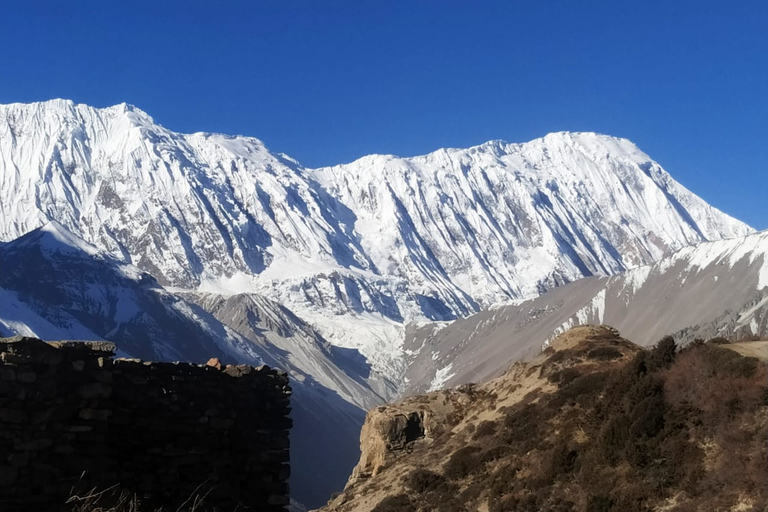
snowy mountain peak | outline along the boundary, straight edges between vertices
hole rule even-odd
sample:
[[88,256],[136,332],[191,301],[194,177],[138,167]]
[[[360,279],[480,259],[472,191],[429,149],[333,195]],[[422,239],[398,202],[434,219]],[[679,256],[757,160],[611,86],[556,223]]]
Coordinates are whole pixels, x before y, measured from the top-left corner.
[[385,268],[393,256],[390,246],[403,253],[397,270],[403,272],[407,266],[430,267],[435,275],[445,275],[473,297],[488,305],[494,299],[527,297],[579,275],[608,274],[658,259],[665,253],[706,240],[747,234],[750,228],[710,207],[671,179],[665,171],[628,140],[591,133],[560,132],[521,145],[494,141],[467,149],[442,149],[420,157],[370,156],[349,164],[314,171],[318,180],[359,216],[356,225],[365,249],[374,255],[384,239],[387,251],[372,259],[378,268]]
[[555,286],[594,274],[606,275],[655,261],[668,253],[696,243],[748,234],[750,228],[711,207],[680,185],[630,141],[598,134],[560,132],[520,145],[495,140],[469,149],[444,149],[413,158],[373,155],[345,165],[308,171],[291,158],[272,153],[258,139],[205,133],[179,134],[157,124],[141,110],[126,104],[100,109],[61,100],[33,104],[0,106],[0,193],[0,241],[12,240],[53,220],[91,245],[153,275],[161,284],[188,289],[258,292],[289,307],[334,343],[358,347],[380,368],[398,368],[403,324],[413,321],[454,319],[495,303],[534,296]]
[[125,114],[132,114],[135,119],[140,119],[144,122],[151,124],[154,122],[151,116],[136,106],[124,102],[104,108],[97,108],[85,104],[75,103],[73,100],[57,98],[55,99],[30,103],[14,103],[4,105],[0,104],[0,112],[4,112],[7,115],[15,113],[23,113],[35,115],[35,114],[49,116],[80,116],[84,118],[88,117],[104,115],[105,116],[115,116]]
[[98,248],[86,242],[81,238],[75,235],[59,222],[52,220],[42,226],[22,236],[14,242],[14,247],[25,247],[34,245],[47,252],[74,253],[91,256],[95,256],[99,254]]

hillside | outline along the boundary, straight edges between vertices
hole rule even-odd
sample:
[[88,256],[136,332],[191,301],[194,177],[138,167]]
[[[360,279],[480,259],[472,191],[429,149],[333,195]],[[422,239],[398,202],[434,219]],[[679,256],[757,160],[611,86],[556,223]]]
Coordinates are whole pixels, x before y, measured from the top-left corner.
[[442,385],[453,386],[472,381],[484,381],[501,374],[507,362],[534,358],[553,336],[575,325],[588,323],[612,325],[641,346],[649,346],[666,334],[673,334],[682,345],[698,338],[726,337],[733,339],[768,338],[768,232],[763,231],[739,238],[705,243],[683,249],[654,263],[608,277],[589,277],[551,290],[534,299],[490,309],[450,323],[430,323],[409,329],[404,348],[409,354],[406,393],[423,392]]
[[361,434],[362,456],[344,491],[321,510],[328,512],[526,511],[591,512],[628,511],[763,511],[768,503],[768,450],[764,442],[768,431],[768,363],[744,356],[722,344],[697,342],[676,353],[673,339],[665,338],[652,350],[644,350],[617,334],[613,328],[579,326],[557,337],[546,351],[529,363],[516,363],[502,376],[487,383],[410,397],[398,403],[374,409],[368,415]]

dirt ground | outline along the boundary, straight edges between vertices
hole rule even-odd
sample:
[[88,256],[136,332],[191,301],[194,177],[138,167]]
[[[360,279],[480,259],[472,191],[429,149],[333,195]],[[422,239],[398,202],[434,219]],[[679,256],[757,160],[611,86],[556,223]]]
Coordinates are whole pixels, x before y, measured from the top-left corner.
[[728,348],[737,352],[745,356],[757,358],[761,360],[768,360],[768,341],[754,341],[752,342],[740,342],[721,345],[725,348]]

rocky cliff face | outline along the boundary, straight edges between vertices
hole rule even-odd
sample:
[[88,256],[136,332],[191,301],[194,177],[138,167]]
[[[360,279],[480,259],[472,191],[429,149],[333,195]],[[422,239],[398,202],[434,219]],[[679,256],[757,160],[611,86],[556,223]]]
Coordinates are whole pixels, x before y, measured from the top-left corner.
[[385,512],[553,510],[562,512],[674,510],[678,512],[708,509],[762,511],[768,502],[764,477],[768,469],[764,437],[768,432],[768,405],[765,401],[768,372],[768,342],[744,342],[736,344],[697,343],[677,352],[672,338],[663,339],[653,350],[643,350],[607,326],[579,326],[559,335],[545,352],[528,363],[515,363],[504,375],[485,384],[472,385],[407,398],[397,403],[370,411],[361,434],[362,457],[344,491],[320,510],[328,512],[374,511]]

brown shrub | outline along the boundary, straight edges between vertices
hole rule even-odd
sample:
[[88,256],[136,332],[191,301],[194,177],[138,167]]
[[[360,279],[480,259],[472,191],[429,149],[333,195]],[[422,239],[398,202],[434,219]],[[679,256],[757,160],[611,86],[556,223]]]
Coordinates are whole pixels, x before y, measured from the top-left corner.
[[648,490],[644,485],[629,482],[629,483],[619,486],[613,490],[614,509],[621,511],[644,512],[649,512],[652,510],[647,504],[650,498]]
[[544,471],[545,477],[550,483],[559,476],[568,474],[575,469],[578,456],[578,452],[570,447],[563,441],[559,441],[549,453],[546,461]]
[[514,492],[519,482],[516,478],[519,471],[519,467],[511,462],[507,462],[497,467],[495,471],[482,481],[483,486],[488,489],[490,500],[497,500],[510,493]]
[[611,417],[605,424],[600,433],[598,447],[609,464],[615,464],[623,457],[625,448],[628,442],[630,422],[627,417],[619,412],[619,413]]
[[665,402],[662,396],[655,394],[646,397],[633,408],[629,416],[630,425],[629,432],[630,436],[636,438],[654,438],[664,427]]
[[[565,360],[567,355],[568,356],[572,355],[572,352],[568,350],[560,350],[562,351],[557,351],[547,358],[547,363],[556,363]],[[547,347],[550,348],[552,347]]]
[[426,469],[420,468],[412,471],[407,475],[405,482],[405,487],[416,493],[421,494],[433,492],[443,493],[447,493],[453,490],[453,486],[448,481],[445,476],[436,473]]
[[387,496],[376,505],[372,510],[372,512],[417,512],[417,508],[413,504],[406,494],[399,494],[392,496]]
[[510,495],[490,503],[489,512],[539,512],[542,510],[537,503],[536,495],[530,493],[521,496],[519,495]]
[[496,431],[498,425],[495,421],[485,420],[478,425],[475,430],[473,435],[473,439],[477,440],[477,439],[493,435]]
[[620,358],[623,356],[622,352],[612,347],[599,347],[589,351],[587,355],[588,359],[604,361],[607,360],[612,360]]
[[550,401],[551,407],[561,407],[567,403],[573,404],[579,402],[584,402],[603,392],[608,379],[608,372],[592,372],[574,379],[568,384],[559,388]]
[[675,435],[671,432],[663,437],[659,449],[659,457],[664,463],[657,465],[658,473],[651,477],[662,487],[678,487],[690,494],[695,494],[697,485],[704,476],[704,454],[697,444],[690,442],[686,432],[680,432]]
[[517,404],[505,411],[503,422],[503,428],[498,435],[500,442],[509,445],[514,453],[523,454],[533,449],[543,437],[543,430],[540,426],[544,424],[551,417],[537,404]]
[[581,372],[574,368],[565,368],[565,369],[555,372],[551,374],[547,377],[549,381],[553,383],[557,383],[561,387],[566,386],[575,379],[581,376]]
[[677,346],[674,340],[671,336],[664,336],[651,350],[649,360],[652,364],[654,370],[668,367],[675,359],[677,350]]
[[678,357],[677,362],[664,373],[665,381],[664,390],[668,401],[676,407],[688,406],[703,412],[702,420],[708,423],[718,423],[721,416],[732,418],[745,411],[753,410],[760,405],[765,403],[766,383],[768,379],[768,372],[765,364],[759,365],[757,359],[745,357],[731,350],[721,348],[715,345],[706,345],[694,350],[684,350]]
[[485,487],[482,483],[478,482],[473,482],[462,491],[460,495],[460,500],[465,503],[473,502],[477,500],[485,489]]
[[614,500],[609,497],[605,495],[590,495],[587,502],[586,512],[610,512],[614,510]]
[[481,452],[478,456],[478,461],[481,463],[486,463],[495,461],[500,460],[506,457],[512,453],[511,447],[505,444],[494,444]]
[[455,451],[446,463],[443,468],[445,476],[452,480],[459,480],[465,478],[471,474],[479,471],[485,465],[476,454],[480,451],[479,447],[471,445],[460,448]]

